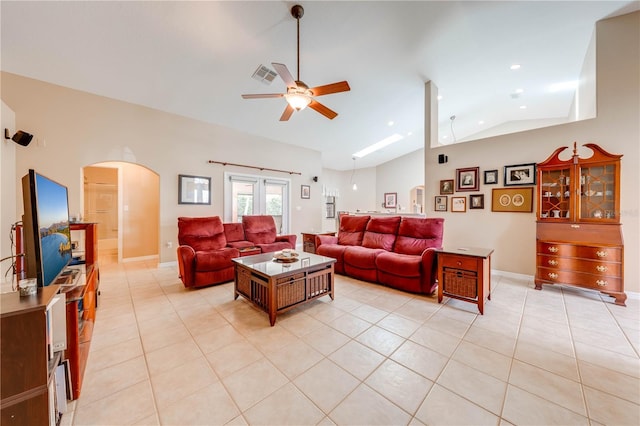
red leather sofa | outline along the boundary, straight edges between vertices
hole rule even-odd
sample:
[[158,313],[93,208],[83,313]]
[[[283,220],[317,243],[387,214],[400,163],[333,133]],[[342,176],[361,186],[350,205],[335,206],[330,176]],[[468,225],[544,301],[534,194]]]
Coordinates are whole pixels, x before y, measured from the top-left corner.
[[274,219],[270,216],[243,216],[243,223],[231,223],[223,224],[219,216],[212,217],[178,217],[178,241],[177,256],[180,278],[186,288],[207,286],[230,281],[234,279],[234,267],[232,259],[242,255],[242,250],[252,247],[257,249],[249,253],[278,251],[286,248],[295,249],[296,235],[277,236]]
[[379,283],[402,290],[415,293],[432,294],[437,288],[436,256],[435,250],[442,247],[444,218],[418,218],[395,216],[384,217],[358,216],[341,216],[338,236],[316,235],[316,254],[336,258],[335,272],[366,281]]

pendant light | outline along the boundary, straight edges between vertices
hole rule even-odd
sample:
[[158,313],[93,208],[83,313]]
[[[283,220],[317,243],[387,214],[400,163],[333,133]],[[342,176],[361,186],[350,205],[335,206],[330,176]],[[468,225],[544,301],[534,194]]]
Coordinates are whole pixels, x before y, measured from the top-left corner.
[[353,169],[351,177],[350,182],[352,185],[352,189],[353,191],[357,191],[357,185],[353,180],[355,172],[356,160],[356,156],[352,157],[353,161]]

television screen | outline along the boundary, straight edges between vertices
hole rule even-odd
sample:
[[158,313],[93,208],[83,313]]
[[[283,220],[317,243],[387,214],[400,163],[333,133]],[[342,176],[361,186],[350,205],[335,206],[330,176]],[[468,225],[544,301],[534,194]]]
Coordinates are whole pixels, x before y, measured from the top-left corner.
[[28,174],[23,177],[23,189],[24,211],[23,224],[25,248],[26,274],[28,278],[37,278],[38,286],[47,286],[53,283],[70,262],[72,258],[70,229],[68,207],[68,188],[30,169]]

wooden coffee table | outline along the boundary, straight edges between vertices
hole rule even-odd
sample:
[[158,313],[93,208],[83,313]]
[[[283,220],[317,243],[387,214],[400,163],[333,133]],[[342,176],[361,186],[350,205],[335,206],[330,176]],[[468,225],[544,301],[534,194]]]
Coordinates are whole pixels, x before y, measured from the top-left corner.
[[294,261],[285,263],[275,260],[273,256],[280,253],[266,253],[257,255],[242,257],[233,259],[235,270],[234,299],[241,295],[258,307],[268,313],[271,326],[275,324],[277,314],[288,310],[317,298],[328,295],[334,300],[334,267],[335,259],[308,253],[300,253]]

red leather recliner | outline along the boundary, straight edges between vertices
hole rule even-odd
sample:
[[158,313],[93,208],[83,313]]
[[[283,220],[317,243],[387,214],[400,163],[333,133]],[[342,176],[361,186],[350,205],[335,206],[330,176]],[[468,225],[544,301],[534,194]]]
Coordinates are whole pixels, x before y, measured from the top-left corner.
[[240,253],[237,248],[227,247],[227,242],[222,221],[217,217],[178,217],[178,240],[180,245],[177,249],[177,257],[180,277],[185,287],[201,287],[230,281],[234,279],[234,266],[231,259],[238,257]]
[[242,224],[244,229],[245,239],[251,242],[257,247],[261,249],[262,253],[278,251],[284,249],[295,249],[297,235],[277,235],[276,225],[273,216],[267,215],[242,216]]

